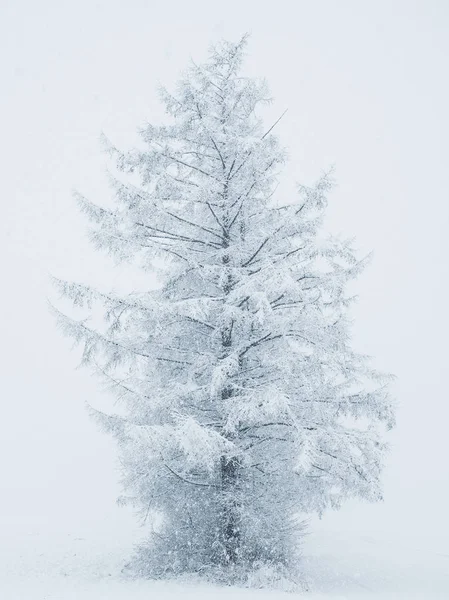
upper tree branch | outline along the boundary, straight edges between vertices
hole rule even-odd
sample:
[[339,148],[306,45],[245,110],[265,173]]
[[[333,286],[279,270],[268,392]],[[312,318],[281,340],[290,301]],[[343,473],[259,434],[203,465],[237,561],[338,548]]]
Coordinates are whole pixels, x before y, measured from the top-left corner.
[[261,138],[262,140],[269,135],[269,134],[280,121],[286,113],[288,110],[287,108],[275,122]]

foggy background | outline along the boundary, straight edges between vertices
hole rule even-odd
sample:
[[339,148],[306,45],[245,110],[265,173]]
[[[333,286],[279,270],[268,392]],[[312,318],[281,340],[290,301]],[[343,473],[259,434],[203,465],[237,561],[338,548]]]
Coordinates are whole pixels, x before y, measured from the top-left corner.
[[86,239],[84,223],[70,194],[74,187],[99,204],[109,196],[99,138],[101,131],[124,150],[136,141],[136,128],[146,120],[157,122],[163,115],[155,90],[159,82],[171,87],[190,60],[204,61],[209,44],[223,37],[235,41],[248,30],[251,34],[244,74],[267,77],[275,103],[265,111],[268,126],[288,107],[288,112],[275,129],[290,156],[279,193],[290,194],[295,180],[310,184],[323,170],[335,163],[338,186],[331,195],[326,230],[356,237],[362,254],[374,249],[374,261],[354,286],[361,299],[354,310],[354,344],[357,350],[375,356],[374,366],[398,375],[394,390],[399,403],[397,430],[390,436],[392,449],[385,474],[385,501],[377,505],[351,504],[324,519],[320,527],[363,530],[371,528],[433,536],[443,541],[449,532],[449,468],[447,366],[448,317],[449,133],[448,105],[449,5],[445,0],[307,1],[182,1],[106,0],[50,1],[0,0],[1,87],[0,336],[1,411],[0,432],[0,524],[40,528],[43,533],[63,527],[72,530],[87,526],[93,535],[102,528],[117,529],[118,541],[133,524],[132,515],[114,504],[119,490],[113,442],[90,422],[83,402],[105,403],[99,384],[87,371],[76,370],[78,355],[60,335],[47,308],[47,297],[52,295],[48,274],[91,283],[107,289],[129,282],[136,286],[152,285],[150,280],[125,267],[115,268],[109,258],[92,250]]

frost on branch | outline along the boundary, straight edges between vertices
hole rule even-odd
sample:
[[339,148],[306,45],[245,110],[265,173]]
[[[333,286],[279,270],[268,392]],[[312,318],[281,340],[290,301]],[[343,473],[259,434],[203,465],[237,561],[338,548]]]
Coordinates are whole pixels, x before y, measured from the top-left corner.
[[[277,176],[285,158],[270,124],[264,126],[258,114],[268,95],[265,84],[240,74],[246,39],[237,44],[222,43],[212,49],[208,63],[191,66],[173,93],[161,91],[170,121],[163,125],[146,124],[141,130],[142,148],[123,153],[105,140],[106,149],[117,169],[110,178],[114,207],[100,207],[77,194],[77,201],[90,222],[92,242],[121,261],[135,263],[147,270],[158,264],[161,288],[122,296],[55,279],[56,289],[87,315],[80,321],[54,310],[61,329],[83,347],[83,364],[89,365],[121,403],[120,416],[93,411],[97,422],[118,440],[127,502],[136,507],[143,521],[158,514],[158,525],[134,561],[134,570],[148,576],[174,576],[193,571],[215,580],[252,582],[295,574],[303,515],[339,507],[343,501],[354,496],[377,501],[381,496],[379,480],[386,450],[383,432],[394,424],[394,413],[388,391],[389,378],[372,370],[367,359],[351,350],[349,309],[354,299],[346,294],[347,283],[359,274],[368,259],[357,259],[351,241],[319,236],[333,173],[324,174],[314,186],[299,186],[297,198],[276,198]],[[90,312],[103,315],[103,321],[87,318]]]

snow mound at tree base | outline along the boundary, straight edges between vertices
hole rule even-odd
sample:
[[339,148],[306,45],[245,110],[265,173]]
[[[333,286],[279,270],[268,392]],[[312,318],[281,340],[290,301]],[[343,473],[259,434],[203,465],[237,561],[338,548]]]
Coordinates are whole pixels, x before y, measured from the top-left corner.
[[143,576],[142,572],[137,572],[128,566],[123,569],[122,578],[131,581],[145,580],[152,581],[169,581],[179,585],[217,585],[227,587],[274,590],[291,593],[308,591],[310,587],[305,576],[297,570],[293,572],[281,564],[267,563],[260,561],[253,565],[250,570],[246,567],[230,567],[226,568],[214,567],[205,568],[202,572],[177,575],[167,570],[166,573],[154,578]]
[[[201,548],[196,551],[194,547],[185,548],[183,552],[174,552],[164,547],[160,548],[157,542],[146,541],[138,546],[131,559],[121,571],[122,577],[131,580],[143,580],[184,582],[261,589],[270,589],[288,592],[303,592],[309,589],[305,575],[300,569],[302,561],[298,551],[295,558],[288,563],[264,557],[251,558],[247,560],[242,559],[233,565],[224,565],[212,560],[206,549],[206,554],[201,561],[197,555]],[[193,555],[191,561],[189,555]]]

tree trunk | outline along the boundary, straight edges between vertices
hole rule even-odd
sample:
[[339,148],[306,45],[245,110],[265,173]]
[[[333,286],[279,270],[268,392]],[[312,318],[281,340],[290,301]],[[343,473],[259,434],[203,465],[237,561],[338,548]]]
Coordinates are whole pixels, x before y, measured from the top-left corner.
[[223,502],[221,518],[221,528],[222,542],[224,550],[224,564],[235,564],[238,559],[241,539],[240,532],[240,517],[238,513],[239,505],[236,497],[239,465],[238,459],[234,457],[230,458],[222,456],[220,461],[221,477],[221,481],[223,493]]
[[[222,494],[222,502],[220,518],[221,534],[221,541],[223,549],[223,561],[225,565],[234,564],[238,561],[241,540],[240,529],[239,501],[237,496],[238,492],[237,488],[239,467],[239,459],[235,457],[222,456],[220,460],[220,470]],[[223,353],[223,357],[228,356],[232,346],[233,320],[221,331],[221,337]],[[225,296],[230,293],[232,286],[232,277],[227,267],[230,261],[229,253],[222,256],[222,261],[226,274],[223,289]],[[222,401],[230,398],[233,394],[232,385],[227,385],[222,390],[221,395]],[[223,248],[228,248],[229,244],[228,218],[224,218],[226,224],[223,243]],[[226,180],[222,196],[226,199],[227,195],[229,179]]]

